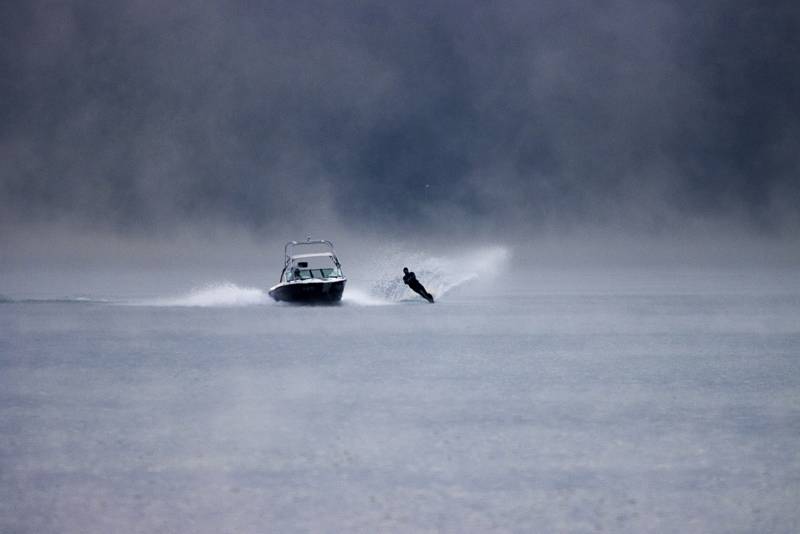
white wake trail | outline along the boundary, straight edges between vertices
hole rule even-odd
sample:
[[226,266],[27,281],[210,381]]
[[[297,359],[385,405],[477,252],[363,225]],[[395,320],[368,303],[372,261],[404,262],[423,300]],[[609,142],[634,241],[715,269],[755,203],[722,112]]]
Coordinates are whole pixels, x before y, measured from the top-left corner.
[[262,289],[246,287],[242,287],[230,282],[223,282],[194,289],[186,294],[174,297],[157,298],[138,301],[133,304],[151,306],[174,307],[234,307],[262,305],[272,302],[267,293]]

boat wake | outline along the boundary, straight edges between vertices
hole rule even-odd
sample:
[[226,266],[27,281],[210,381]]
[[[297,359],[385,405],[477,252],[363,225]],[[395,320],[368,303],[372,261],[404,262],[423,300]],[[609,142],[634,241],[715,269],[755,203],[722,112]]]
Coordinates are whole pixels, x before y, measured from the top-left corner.
[[186,294],[174,297],[147,299],[130,303],[136,305],[167,307],[235,307],[261,305],[272,302],[265,291],[258,288],[242,287],[230,282],[221,282],[223,283],[212,284],[192,290]]
[[111,299],[88,296],[74,296],[52,297],[38,297],[12,298],[4,295],[0,295],[0,304],[106,304],[115,302]]
[[349,285],[345,290],[342,299],[343,304],[361,306],[381,306],[393,304],[393,302],[372,293],[368,290],[363,289]]

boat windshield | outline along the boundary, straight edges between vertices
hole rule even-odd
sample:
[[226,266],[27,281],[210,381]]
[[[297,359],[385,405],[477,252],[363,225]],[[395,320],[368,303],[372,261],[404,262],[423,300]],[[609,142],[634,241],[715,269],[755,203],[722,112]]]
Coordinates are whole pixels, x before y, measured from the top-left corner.
[[301,280],[334,278],[341,277],[341,270],[335,267],[325,268],[300,269],[296,268],[287,274],[287,281]]

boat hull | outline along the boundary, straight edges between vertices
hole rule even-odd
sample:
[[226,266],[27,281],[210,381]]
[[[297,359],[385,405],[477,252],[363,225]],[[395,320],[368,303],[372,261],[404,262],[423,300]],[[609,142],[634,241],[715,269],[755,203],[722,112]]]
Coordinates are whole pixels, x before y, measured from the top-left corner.
[[328,304],[341,302],[346,280],[335,280],[331,281],[319,280],[309,280],[307,281],[288,282],[277,285],[269,290],[269,294],[274,300],[288,302],[314,304],[312,303]]

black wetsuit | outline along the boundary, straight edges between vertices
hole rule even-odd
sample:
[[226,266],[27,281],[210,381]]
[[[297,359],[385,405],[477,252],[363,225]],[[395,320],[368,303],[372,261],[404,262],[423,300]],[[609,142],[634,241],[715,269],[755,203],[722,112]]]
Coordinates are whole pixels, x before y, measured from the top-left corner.
[[432,303],[434,300],[433,296],[429,293],[427,291],[417,279],[414,272],[409,271],[407,274],[404,274],[403,279],[404,283],[410,287],[414,291],[430,302]]

